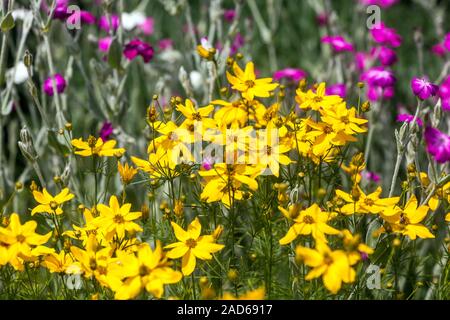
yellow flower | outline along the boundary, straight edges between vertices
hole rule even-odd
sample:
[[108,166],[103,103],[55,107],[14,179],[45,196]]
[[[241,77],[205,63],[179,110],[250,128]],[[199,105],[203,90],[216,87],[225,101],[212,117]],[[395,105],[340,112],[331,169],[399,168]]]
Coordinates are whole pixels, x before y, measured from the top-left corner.
[[402,210],[397,211],[397,213],[387,218],[383,216],[383,218],[389,222],[393,232],[402,234],[408,236],[411,240],[415,240],[417,237],[422,238],[435,238],[435,236],[421,223],[425,218],[429,210],[429,207],[425,205],[420,206],[415,195],[412,195],[405,206],[406,207]]
[[335,131],[343,131],[347,134],[352,135],[365,132],[368,130],[366,128],[360,127],[368,122],[368,120],[356,117],[356,109],[354,108],[347,109],[345,102],[339,104],[332,108],[326,109],[320,112],[324,115],[320,118],[325,122],[331,124]]
[[280,164],[284,165],[288,165],[293,161],[285,154],[291,150],[291,144],[283,144],[278,141],[271,141],[270,133],[266,136],[264,135],[259,137],[256,141],[255,149],[251,148],[250,152],[251,151],[255,152],[257,157],[257,163],[267,168],[268,167],[274,176],[279,177]]
[[206,38],[202,38],[201,40],[201,44],[197,45],[196,49],[199,56],[207,60],[213,60],[217,50],[211,46],[211,45]]
[[255,178],[257,174],[259,174],[260,170],[243,164],[232,165],[220,164],[215,164],[213,169],[201,171],[198,173],[206,180],[206,184],[201,194],[201,199],[205,200],[209,203],[217,201],[221,201],[228,209],[234,200],[241,200],[243,197],[243,193],[240,189],[244,183],[246,185],[252,190],[257,190],[258,184]]
[[142,212],[130,212],[131,204],[129,203],[120,206],[116,196],[110,196],[109,206],[102,204],[98,204],[98,209],[101,215],[95,219],[92,223],[100,228],[101,230],[105,232],[105,239],[110,242],[116,234],[118,240],[123,240],[126,232],[134,233],[142,231],[142,228],[137,224],[131,221],[141,218]]
[[102,232],[97,232],[98,226],[94,225],[93,222],[99,213],[98,210],[94,208],[92,209],[85,208],[83,212],[84,220],[84,227],[73,225],[72,226],[74,230],[69,230],[64,232],[62,236],[67,236],[73,239],[81,240],[83,246],[86,246],[87,242],[89,238],[89,235],[93,234],[96,238],[99,243],[103,242],[104,237]]
[[[317,204],[313,204],[312,206],[306,209],[301,211],[297,217],[293,219],[295,223],[294,224],[283,238],[279,240],[280,245],[285,245],[290,243],[296,239],[300,235],[312,235],[314,239],[326,242],[325,234],[329,234],[333,235],[339,233],[339,230],[335,229],[327,224],[330,219],[330,214],[326,212],[323,212]],[[280,211],[286,216],[291,216],[291,214],[283,208],[279,207]]]
[[118,263],[110,263],[108,271],[108,281],[115,294],[115,299],[134,299],[144,288],[157,298],[161,298],[164,292],[164,285],[178,283],[182,277],[181,273],[170,268],[166,258],[162,250],[159,240],[154,251],[147,243],[140,245],[137,251],[137,256],[133,253],[126,253],[122,251],[118,251]]
[[66,271],[68,267],[69,267],[73,264],[73,260],[70,254],[65,252],[66,251],[62,250],[58,253],[60,254],[53,253],[46,255],[42,264],[52,273],[62,273]]
[[172,161],[168,156],[168,153],[162,148],[158,148],[155,153],[149,153],[148,161],[132,156],[131,159],[138,169],[148,174],[150,178],[157,178],[164,177],[170,179],[177,177],[181,173],[176,170],[176,163]]
[[33,249],[47,242],[51,236],[51,232],[45,235],[40,235],[34,232],[38,224],[34,221],[27,221],[23,226],[20,222],[19,216],[17,213],[13,213],[10,218],[10,222],[7,228],[0,227],[0,243],[2,243],[0,253],[0,262],[10,262],[16,268],[21,269],[23,268],[17,259],[17,258],[26,259],[30,259],[37,255],[38,251],[33,252]]
[[39,204],[31,211],[31,215],[34,215],[36,213],[48,213],[52,214],[61,215],[63,212],[61,205],[66,202],[74,198],[74,195],[70,193],[69,189],[65,188],[57,195],[53,197],[44,187],[43,192],[36,191],[38,190],[33,191],[34,198]]
[[342,282],[347,283],[355,282],[355,271],[352,267],[349,259],[344,251],[338,250],[333,251],[323,242],[316,242],[316,249],[305,248],[307,247],[297,246],[296,251],[296,255],[297,259],[304,262],[308,266],[314,268],[306,275],[305,280],[310,280],[322,276],[323,283],[328,290],[334,294],[338,292],[342,286]]
[[196,264],[196,259],[204,260],[208,260],[212,259],[212,253],[218,252],[224,248],[224,245],[215,243],[216,239],[211,235],[205,235],[201,236],[201,225],[199,219],[195,218],[188,227],[187,231],[183,230],[179,225],[174,222],[171,222],[175,235],[179,242],[178,242],[165,246],[166,249],[172,249],[167,253],[167,257],[171,259],[176,259],[182,257],[182,271],[183,275],[188,276],[194,271]]
[[447,213],[445,217],[445,221],[450,222],[450,213]]
[[125,165],[122,165],[119,161],[118,164],[118,169],[122,182],[122,183],[126,185],[130,183],[136,174],[137,174],[138,170],[128,165],[128,163],[125,163]]
[[254,66],[253,62],[247,62],[244,72],[235,61],[232,68],[234,73],[234,76],[227,71],[226,74],[228,80],[232,86],[232,88],[237,90],[241,92],[243,97],[248,100],[252,100],[256,97],[270,97],[270,92],[277,88],[278,84],[272,82],[272,78],[266,78],[256,79],[254,71]]
[[374,250],[365,244],[361,242],[361,235],[354,235],[348,230],[346,229],[340,232],[343,239],[344,248],[347,253],[350,260],[350,264],[352,265],[361,260],[363,255],[367,256],[374,253]]
[[214,106],[210,105],[196,109],[195,109],[194,105],[190,99],[185,99],[185,105],[180,103],[176,105],[177,110],[183,114],[186,119],[181,126],[184,127],[192,125],[197,121],[202,123],[205,128],[211,128],[215,126],[215,122],[212,118],[208,118],[209,114],[214,110]]
[[74,147],[79,150],[75,151],[75,154],[85,157],[88,157],[94,155],[109,157],[116,156],[121,156],[125,152],[125,148],[114,148],[116,144],[116,140],[109,140],[105,142],[100,138],[96,139],[94,136],[90,136],[86,142],[81,139],[83,138],[77,139],[73,139],[71,142]]
[[225,293],[222,298],[218,299],[221,300],[264,300],[265,296],[265,289],[266,288],[262,287],[254,290],[249,291],[239,297],[237,297],[230,293]]
[[326,83],[320,83],[315,92],[310,89],[305,94],[301,89],[297,89],[296,94],[296,100],[302,109],[311,109],[316,111],[328,108],[342,102],[342,98],[336,95],[325,95],[326,87]]
[[220,128],[223,125],[227,126],[230,125],[240,127],[244,126],[248,120],[248,113],[246,103],[245,101],[241,100],[234,101],[230,102],[222,100],[214,100],[210,104],[222,106],[216,113],[215,111],[214,118]]
[[347,203],[341,207],[340,212],[344,214],[349,215],[356,213],[368,213],[379,214],[384,211],[389,209],[397,204],[400,198],[399,197],[385,198],[379,198],[382,192],[382,188],[378,187],[374,192],[368,195],[364,194],[364,193],[358,185],[357,188],[353,190],[352,194],[348,194],[340,190],[336,190],[336,195]]

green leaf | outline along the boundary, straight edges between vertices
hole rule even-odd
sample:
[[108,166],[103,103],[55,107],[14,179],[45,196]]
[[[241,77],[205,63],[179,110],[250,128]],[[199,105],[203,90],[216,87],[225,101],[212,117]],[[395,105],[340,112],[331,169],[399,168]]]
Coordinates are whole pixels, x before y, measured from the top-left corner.
[[122,54],[122,50],[120,45],[117,40],[118,39],[114,39],[111,44],[108,55],[108,62],[112,68],[116,69],[120,69],[121,60]]
[[12,12],[8,12],[4,18],[2,20],[0,24],[0,27],[3,33],[5,33],[9,31],[14,28],[15,24],[14,17],[13,19]]

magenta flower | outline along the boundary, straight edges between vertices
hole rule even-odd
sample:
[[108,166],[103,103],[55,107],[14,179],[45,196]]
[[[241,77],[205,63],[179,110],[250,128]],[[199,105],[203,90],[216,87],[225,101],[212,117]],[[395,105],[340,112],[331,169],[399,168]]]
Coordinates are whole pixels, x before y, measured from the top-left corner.
[[336,85],[331,85],[326,87],[326,95],[337,95],[344,99],[346,98],[346,88],[345,84],[334,84]]
[[345,40],[344,37],[340,36],[325,36],[321,38],[321,42],[324,43],[329,43],[334,51],[336,52],[353,51],[354,49],[353,45]]
[[306,72],[300,69],[294,68],[287,68],[280,70],[276,71],[273,75],[273,80],[278,81],[284,78],[291,80],[294,82],[297,82],[303,79],[307,76]]
[[[57,0],[56,3],[52,18],[55,19],[64,20],[69,16],[68,9],[69,4],[69,0]],[[41,8],[50,13],[51,9],[46,3],[46,1],[42,1],[41,6]]]
[[66,81],[62,75],[60,74],[56,74],[52,77],[49,77],[45,80],[43,88],[44,92],[49,96],[53,96],[54,94],[52,79],[54,79],[56,83],[56,87],[57,91],[59,94],[63,93],[66,87]]
[[129,60],[134,60],[138,55],[142,56],[143,59],[145,63],[147,63],[153,58],[154,50],[152,46],[138,39],[135,39],[126,44],[123,53],[125,57]]
[[373,48],[371,52],[372,56],[373,56],[378,59],[383,66],[390,66],[397,62],[397,57],[396,53],[393,49],[383,46],[377,48]]
[[[396,119],[397,122],[404,122],[411,123],[414,119],[414,115],[408,114],[399,114]],[[422,119],[418,118],[417,117],[415,122],[418,124],[419,128],[420,127],[424,124],[423,123]]]
[[393,47],[398,47],[402,44],[402,40],[401,36],[397,34],[396,30],[391,28],[386,27],[382,21],[381,23],[375,26],[371,29],[371,34],[375,42],[376,42],[383,45],[389,45]]
[[325,12],[321,13],[316,16],[316,21],[318,25],[322,27],[327,25],[329,21],[329,14]]
[[438,96],[441,98],[442,108],[443,109],[447,111],[450,111],[450,76],[448,76],[443,82],[439,88]]
[[450,137],[437,129],[431,127],[427,127],[424,134],[428,153],[434,156],[435,160],[440,163],[444,163],[450,160]]
[[450,52],[450,33],[447,33],[447,34],[444,40],[444,45],[448,52],[449,50]]
[[111,15],[110,15],[108,20],[108,17],[104,15],[99,19],[98,24],[100,28],[101,29],[107,32],[111,31],[110,30],[110,26],[112,26],[112,30],[115,31],[117,30],[120,24],[120,19],[118,15],[113,15],[115,14]]
[[112,123],[105,121],[107,122],[104,122],[100,130],[100,131],[99,135],[102,140],[105,141],[109,140],[111,135],[113,134],[113,128]]
[[79,20],[82,24],[86,24],[90,25],[95,24],[96,20],[95,16],[90,13],[91,12],[81,10],[81,11],[73,13],[72,15],[67,18],[67,22],[70,24],[75,25]]
[[203,168],[203,169],[208,171],[212,169],[214,165],[214,161],[213,160],[210,156],[207,156],[203,159],[201,167]]
[[364,170],[362,173],[362,177],[367,180],[372,182],[376,183],[380,182],[381,179],[379,175],[374,172],[366,171]]
[[98,41],[98,46],[99,50],[106,53],[108,52],[110,47],[113,40],[113,38],[111,37],[103,37],[105,38],[100,38]]
[[154,32],[154,20],[152,17],[148,17],[143,23],[138,26],[139,30],[140,29],[144,35],[148,36],[153,34]]
[[365,81],[371,86],[384,88],[391,87],[395,84],[396,80],[396,79],[392,71],[384,68],[382,67],[373,67],[368,70],[361,75],[361,80]]
[[422,100],[425,100],[431,97],[431,96],[435,96],[438,92],[439,88],[438,86],[428,81],[429,80],[424,77],[425,78],[418,78],[414,77],[411,81],[411,87],[414,94]]
[[224,18],[227,22],[231,22],[235,19],[236,15],[236,14],[235,10],[231,9],[229,9],[224,11]]
[[237,33],[234,39],[230,49],[230,53],[231,55],[235,55],[238,51],[244,44],[244,39],[240,33]]
[[431,48],[432,53],[440,57],[444,57],[446,53],[446,49],[444,45],[440,43],[435,45]]
[[358,52],[356,53],[355,54],[355,60],[356,68],[361,71],[364,70],[365,70],[367,64],[367,60],[370,60],[369,59],[368,55],[364,52]]
[[158,46],[161,50],[165,50],[172,49],[173,47],[173,41],[171,39],[167,38],[165,39],[163,39],[159,40],[158,45]]
[[398,0],[360,0],[359,2],[363,5],[377,5],[383,8],[388,8],[392,6],[398,2]]
[[367,95],[369,100],[373,102],[376,101],[383,99],[383,100],[387,100],[391,99],[394,95],[394,87],[386,87],[384,88],[376,86],[370,86],[369,84]]

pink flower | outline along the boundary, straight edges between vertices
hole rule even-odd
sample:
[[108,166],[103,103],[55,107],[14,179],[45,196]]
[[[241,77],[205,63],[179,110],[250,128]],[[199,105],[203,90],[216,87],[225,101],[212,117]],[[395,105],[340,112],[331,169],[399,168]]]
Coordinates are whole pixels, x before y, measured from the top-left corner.
[[340,83],[342,84],[338,84],[327,86],[326,89],[326,95],[337,95],[344,99],[345,99],[346,95],[346,88],[345,84],[344,84]]
[[396,79],[392,71],[384,68],[382,67],[372,67],[361,75],[361,80],[367,81],[367,83],[371,86],[384,88],[391,87],[395,84],[396,80]]
[[[414,119],[414,115],[408,114],[399,114],[396,119],[397,122],[404,122],[411,123]],[[421,127],[423,125],[423,121],[419,118],[418,119],[417,117],[415,122]]]
[[435,160],[440,163],[444,163],[450,160],[450,137],[437,129],[431,127],[427,127],[424,134],[428,153],[434,156]]
[[154,52],[154,50],[152,46],[138,39],[135,39],[131,41],[125,46],[123,53],[128,60],[132,60],[136,58],[139,54],[143,59],[145,63],[147,63],[152,59]]
[[[69,0],[57,0],[56,3],[52,18],[55,19],[64,20],[69,16],[68,9],[69,4]],[[46,1],[42,1],[41,4],[41,8],[47,12],[49,14],[51,10],[51,8],[47,5]]]
[[353,51],[354,50],[353,45],[345,40],[344,37],[340,36],[325,36],[321,38],[321,42],[324,43],[329,43],[335,52]]
[[446,56],[445,55],[446,53],[446,49],[444,45],[440,43],[435,45],[431,48],[432,53],[440,57]]
[[163,39],[159,40],[158,45],[158,47],[162,50],[172,49],[173,47],[173,42],[172,40],[167,38],[168,39]]
[[325,12],[322,12],[316,16],[316,21],[318,25],[322,27],[327,25],[329,21],[329,14]]
[[292,68],[287,68],[280,70],[276,71],[273,75],[273,80],[278,81],[284,78],[291,80],[294,82],[298,82],[302,79],[306,78],[306,72],[300,69]]
[[360,0],[359,2],[363,5],[377,5],[383,8],[388,8],[392,6],[398,2],[398,0]]
[[100,18],[98,23],[100,28],[101,29],[107,32],[111,31],[110,30],[110,26],[112,26],[112,28],[115,32],[117,30],[120,24],[120,19],[118,15],[112,14],[114,15],[110,15],[109,18],[106,16],[105,15]]
[[442,108],[443,109],[447,111],[450,111],[450,76],[448,76],[443,82],[440,86],[439,89],[438,96],[441,98]]
[[367,171],[363,171],[362,173],[362,177],[367,180],[376,183],[380,182],[381,179],[379,175],[374,172]]
[[395,29],[389,28],[385,26],[383,22],[381,22],[381,23],[375,26],[371,29],[371,34],[375,42],[376,42],[383,45],[389,45],[393,47],[398,47],[402,44],[402,40],[401,36],[397,34]]
[[355,60],[356,68],[361,71],[365,70],[367,62],[370,58],[369,57],[365,52],[357,52],[355,55]]
[[63,93],[66,87],[66,81],[62,75],[60,74],[56,74],[52,77],[49,77],[45,80],[43,88],[44,92],[49,96],[53,96],[54,95],[52,78],[53,79],[54,79],[56,83],[56,87],[57,91],[59,94]]
[[138,28],[142,31],[144,35],[149,36],[147,35],[152,35],[154,32],[154,20],[152,17],[148,17],[143,23],[138,26]]
[[98,46],[99,50],[106,53],[108,52],[110,47],[113,40],[113,38],[111,37],[103,37],[105,38],[100,38],[98,41]]
[[240,33],[237,33],[234,39],[230,49],[230,54],[233,55],[237,53],[240,48],[244,45],[244,39]]
[[384,66],[390,66],[397,62],[397,56],[395,51],[394,50],[387,47],[382,46],[377,48],[373,48],[371,52],[372,56],[379,59],[380,63]]
[[231,9],[229,9],[224,11],[224,19],[228,22],[232,22],[235,18],[236,14],[235,10]]
[[376,101],[383,99],[383,100],[387,100],[391,99],[394,95],[394,87],[387,87],[383,88],[378,86],[370,86],[369,84],[367,95],[369,100],[373,102]]
[[448,52],[449,50],[450,52],[450,33],[447,33],[447,34],[444,40],[444,45]]
[[212,169],[214,165],[214,162],[212,158],[208,156],[207,156],[203,159],[202,164],[202,166],[201,166],[203,169],[208,171]]
[[76,12],[67,18],[67,22],[70,24],[75,25],[79,21],[83,24],[88,24],[90,25],[95,24],[96,20],[95,16],[90,13],[90,12],[81,10],[83,11]]
[[103,124],[99,134],[100,138],[104,141],[108,141],[110,137],[113,133],[113,128],[112,123],[106,121]]
[[439,88],[438,86],[428,81],[425,77],[421,78],[414,77],[411,81],[411,87],[414,94],[422,100],[425,100],[431,97],[431,96],[435,96],[438,92]]

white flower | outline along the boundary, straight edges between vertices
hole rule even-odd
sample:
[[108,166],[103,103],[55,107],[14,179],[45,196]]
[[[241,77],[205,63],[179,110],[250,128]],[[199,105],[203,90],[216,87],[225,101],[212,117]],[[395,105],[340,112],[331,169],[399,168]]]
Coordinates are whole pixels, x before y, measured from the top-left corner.
[[146,19],[146,17],[143,13],[138,11],[135,11],[130,13],[123,12],[122,15],[121,19],[122,25],[125,30],[129,31],[140,25],[144,23]]
[[201,89],[204,85],[203,80],[201,73],[195,70],[193,71],[191,71],[189,76],[190,80],[191,83],[195,91],[197,91]]
[[[25,82],[28,78],[28,74],[27,69],[24,63],[22,61],[18,63],[14,71],[14,68],[9,69],[8,72],[8,77],[13,78],[14,84],[21,84]],[[15,74],[14,72],[15,70]]]

